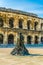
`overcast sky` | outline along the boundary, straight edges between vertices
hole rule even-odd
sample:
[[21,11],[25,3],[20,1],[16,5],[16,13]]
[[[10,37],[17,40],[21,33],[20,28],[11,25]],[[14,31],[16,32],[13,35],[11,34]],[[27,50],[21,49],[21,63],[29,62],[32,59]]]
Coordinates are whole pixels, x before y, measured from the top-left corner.
[[0,0],[0,7],[12,8],[13,9],[20,10],[28,12],[37,14],[38,16],[43,18],[43,0]]

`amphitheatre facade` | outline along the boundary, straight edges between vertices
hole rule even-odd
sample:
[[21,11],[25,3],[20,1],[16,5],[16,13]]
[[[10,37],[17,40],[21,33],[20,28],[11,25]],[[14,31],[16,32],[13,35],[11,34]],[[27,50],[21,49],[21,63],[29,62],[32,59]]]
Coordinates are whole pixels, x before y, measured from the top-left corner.
[[24,44],[42,44],[43,42],[43,18],[38,17],[36,14],[26,12],[18,10],[9,9],[3,8],[0,7],[0,44],[16,44],[17,42],[17,38],[18,38],[20,34],[22,34],[24,38]]

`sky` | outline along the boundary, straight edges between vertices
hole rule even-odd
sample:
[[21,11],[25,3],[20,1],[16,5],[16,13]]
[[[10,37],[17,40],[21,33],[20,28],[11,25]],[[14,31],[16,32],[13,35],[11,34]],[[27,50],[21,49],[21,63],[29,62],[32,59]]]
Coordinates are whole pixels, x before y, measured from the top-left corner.
[[11,8],[13,9],[20,10],[28,12],[37,14],[38,16],[43,18],[43,0],[0,0],[0,7]]

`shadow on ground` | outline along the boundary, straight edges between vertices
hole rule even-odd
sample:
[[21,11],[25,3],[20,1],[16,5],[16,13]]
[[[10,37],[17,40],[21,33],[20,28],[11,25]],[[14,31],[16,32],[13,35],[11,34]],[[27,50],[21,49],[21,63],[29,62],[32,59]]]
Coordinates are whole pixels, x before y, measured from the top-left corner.
[[43,56],[42,54],[31,54],[28,56]]

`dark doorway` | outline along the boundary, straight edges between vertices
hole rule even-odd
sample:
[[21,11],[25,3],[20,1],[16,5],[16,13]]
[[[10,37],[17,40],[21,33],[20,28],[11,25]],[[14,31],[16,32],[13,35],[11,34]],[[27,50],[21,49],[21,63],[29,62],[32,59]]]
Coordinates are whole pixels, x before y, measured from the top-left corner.
[[30,19],[28,22],[27,20],[27,29],[30,30],[30,21],[31,23]]
[[14,23],[13,25],[14,20],[15,19],[11,18],[9,20],[9,25],[12,29],[14,27]]
[[27,44],[31,44],[31,38],[33,37],[29,36],[27,38]]
[[3,36],[4,35],[0,34],[0,44],[3,44]]
[[4,19],[0,18],[0,27],[3,27],[3,20]]
[[35,22],[34,25],[34,29],[37,30],[37,28],[38,22]]
[[35,36],[35,44],[38,44],[38,36]]
[[41,23],[41,30],[43,30],[43,23]]
[[43,37],[41,37],[41,43],[43,43]]
[[23,28],[22,24],[23,20],[21,19],[19,19],[19,28]]
[[8,37],[8,44],[14,44],[14,37],[11,33]]

